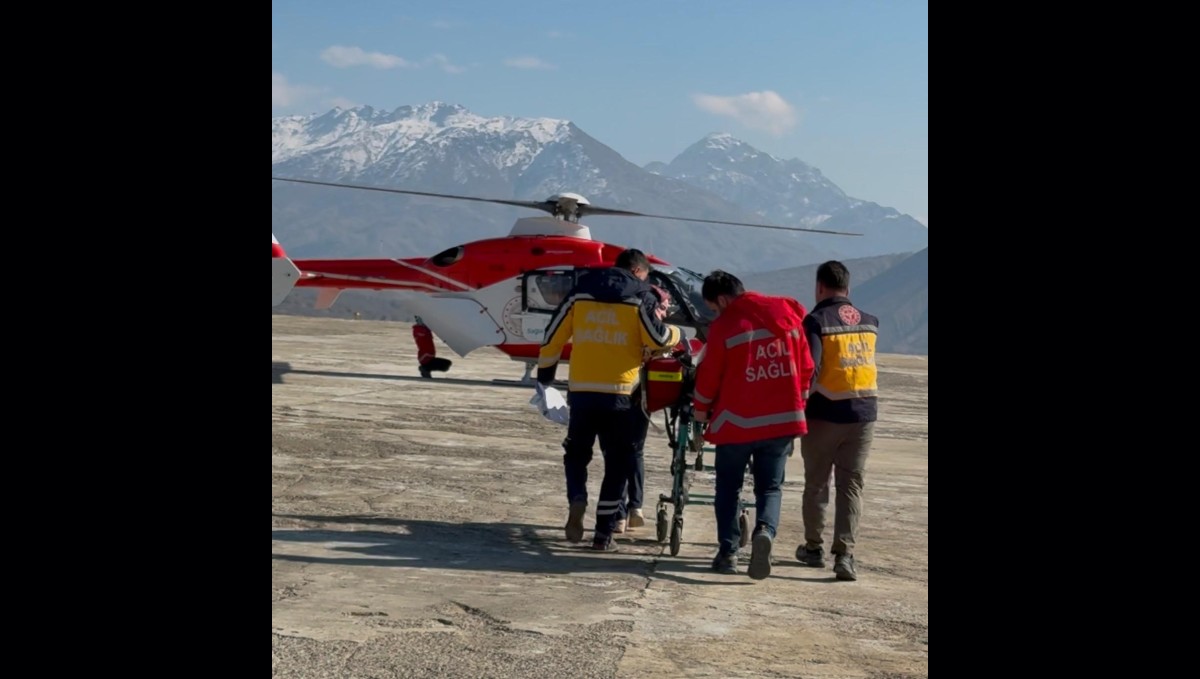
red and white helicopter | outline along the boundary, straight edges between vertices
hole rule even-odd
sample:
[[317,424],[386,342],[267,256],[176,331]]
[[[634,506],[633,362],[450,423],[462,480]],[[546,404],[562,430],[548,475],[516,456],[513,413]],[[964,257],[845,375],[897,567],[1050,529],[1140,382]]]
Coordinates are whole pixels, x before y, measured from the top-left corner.
[[[772,229],[856,236],[861,234],[816,229],[654,215],[592,206],[581,194],[559,193],[541,202],[482,198],[289,178],[272,177],[279,181],[501,204],[542,210],[552,216],[519,218],[507,236],[459,244],[427,258],[290,259],[273,234],[273,306],[279,305],[294,288],[319,288],[317,308],[329,308],[344,290],[392,290],[404,298],[404,305],[461,357],[484,346],[493,346],[526,367],[522,383],[530,383],[546,325],[579,276],[590,270],[611,266],[625,247],[592,240],[589,228],[578,221],[586,215],[632,216]],[[701,295],[702,275],[646,253],[652,264],[649,282],[667,291],[672,296],[666,321],[680,327],[696,352],[713,317]],[[563,362],[569,362],[571,348],[568,343],[562,355]]]

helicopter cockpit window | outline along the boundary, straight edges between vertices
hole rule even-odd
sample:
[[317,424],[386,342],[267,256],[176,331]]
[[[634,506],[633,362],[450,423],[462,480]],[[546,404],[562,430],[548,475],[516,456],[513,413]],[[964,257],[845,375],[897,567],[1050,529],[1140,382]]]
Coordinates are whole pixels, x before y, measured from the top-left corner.
[[553,271],[527,274],[524,285],[525,299],[525,309],[553,313],[567,296],[575,283],[575,277],[573,271]]
[[456,246],[439,253],[431,258],[432,263],[438,266],[447,266],[458,262],[462,257],[464,253],[464,246]]

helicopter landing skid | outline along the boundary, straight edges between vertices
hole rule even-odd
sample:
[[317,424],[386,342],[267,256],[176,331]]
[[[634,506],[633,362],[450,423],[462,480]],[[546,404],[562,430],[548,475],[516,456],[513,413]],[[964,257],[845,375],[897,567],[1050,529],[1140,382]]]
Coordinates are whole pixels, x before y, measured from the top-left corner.
[[[533,388],[537,381],[532,378],[523,378],[519,380],[496,379],[491,380],[493,384],[501,385],[526,386]],[[550,385],[558,389],[567,389],[568,383],[564,381],[556,380]]]
[[[526,364],[524,375],[519,380],[493,379],[492,383],[496,384],[535,387],[536,381],[532,375],[532,371],[536,364],[531,362]],[[557,388],[564,389],[568,386],[567,382],[560,380],[554,380],[551,386]]]

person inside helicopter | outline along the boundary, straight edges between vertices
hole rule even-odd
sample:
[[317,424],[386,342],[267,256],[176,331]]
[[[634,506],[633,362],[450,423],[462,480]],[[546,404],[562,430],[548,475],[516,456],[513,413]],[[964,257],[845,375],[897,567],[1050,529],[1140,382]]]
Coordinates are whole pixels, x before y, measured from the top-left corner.
[[675,291],[669,303],[668,322],[682,323],[700,330],[704,328],[714,320],[715,316],[705,303],[701,291],[704,277],[688,269],[681,267],[672,268],[656,267],[649,281],[662,288]]

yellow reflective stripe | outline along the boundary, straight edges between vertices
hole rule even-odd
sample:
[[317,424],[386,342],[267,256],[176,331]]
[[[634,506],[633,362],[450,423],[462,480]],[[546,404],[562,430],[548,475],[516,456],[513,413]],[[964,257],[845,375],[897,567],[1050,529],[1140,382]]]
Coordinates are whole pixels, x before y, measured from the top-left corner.
[[569,381],[569,390],[590,391],[599,391],[609,393],[631,394],[636,386],[636,383],[611,383],[589,382],[581,382]]
[[648,371],[648,379],[653,381],[682,382],[683,376],[681,372]]

